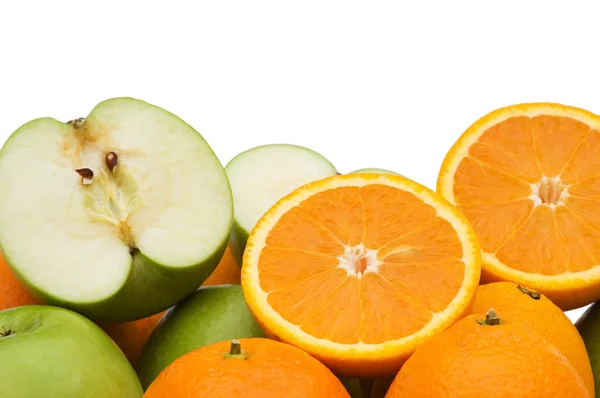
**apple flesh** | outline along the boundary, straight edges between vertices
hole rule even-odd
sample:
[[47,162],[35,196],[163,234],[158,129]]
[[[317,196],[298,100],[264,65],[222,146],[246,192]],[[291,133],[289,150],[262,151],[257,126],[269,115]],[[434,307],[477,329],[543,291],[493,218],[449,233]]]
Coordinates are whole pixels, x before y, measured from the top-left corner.
[[2,361],[0,368],[0,398],[30,398],[49,397],[72,398],[140,398],[143,392],[140,382],[133,368],[116,344],[96,325],[85,317],[66,309],[42,305],[28,305],[0,311],[0,350]]
[[273,144],[255,147],[238,154],[225,167],[231,186],[234,202],[234,221],[231,236],[231,249],[235,262],[241,266],[243,253],[245,249],[249,233],[264,213],[281,198],[290,193],[299,187],[310,182],[339,174],[333,164],[320,154],[306,147],[288,144]]
[[241,286],[236,284],[202,287],[166,313],[161,320],[155,327],[144,347],[137,366],[137,371],[144,388],[148,387],[161,371],[179,357],[202,346],[225,340],[253,337],[265,337],[263,332],[251,314],[245,302]]
[[225,170],[203,137],[184,121],[163,109],[133,98],[116,98],[99,103],[86,118],[63,123],[51,118],[37,119],[25,124],[10,136],[0,151],[0,248],[12,269],[31,294],[46,303],[72,309],[96,321],[106,323],[127,322],[153,315],[170,307],[195,290],[214,270],[227,245],[233,219],[233,200]]

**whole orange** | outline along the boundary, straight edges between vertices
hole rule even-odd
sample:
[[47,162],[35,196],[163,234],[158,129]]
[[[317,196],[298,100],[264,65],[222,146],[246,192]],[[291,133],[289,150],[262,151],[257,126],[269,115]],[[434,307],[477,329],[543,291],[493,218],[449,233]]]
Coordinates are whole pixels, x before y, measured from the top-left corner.
[[166,310],[157,314],[131,322],[108,324],[99,324],[102,328],[115,342],[121,349],[132,365],[135,367],[145,344],[155,326],[163,316]]
[[581,377],[591,396],[595,396],[594,379],[590,362],[583,339],[572,322],[559,307],[542,294],[511,282],[498,282],[482,285],[478,288],[472,310],[472,314],[483,313],[490,308],[494,308],[506,322],[521,324],[525,328],[534,330],[556,347],[570,362]]
[[224,341],[201,347],[180,357],[165,368],[147,389],[144,398],[194,398],[198,397],[225,398],[251,397],[270,398],[302,398],[306,397],[317,398],[346,398],[350,397],[340,380],[324,365],[303,351],[287,344],[264,338],[248,338],[232,341]]
[[37,299],[30,295],[13,273],[3,256],[0,252],[0,311],[19,306],[37,304],[41,303]]
[[590,398],[591,396],[581,377],[566,358],[550,343],[533,329],[528,329],[519,323],[501,318],[503,314],[490,309],[486,314],[470,315],[457,322],[445,331],[438,334],[420,346],[400,370],[386,394],[386,398],[441,397],[472,398],[545,398],[549,397],[572,398]]
[[203,286],[215,285],[230,284],[240,284],[241,272],[241,268],[234,261],[231,251],[230,246],[227,247],[219,263],[215,269],[202,285]]

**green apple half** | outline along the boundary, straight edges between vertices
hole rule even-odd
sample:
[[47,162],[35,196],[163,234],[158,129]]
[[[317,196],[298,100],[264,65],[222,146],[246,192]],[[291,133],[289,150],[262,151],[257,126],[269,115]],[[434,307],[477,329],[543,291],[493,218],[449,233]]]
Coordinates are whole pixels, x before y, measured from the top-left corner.
[[280,199],[301,186],[310,182],[338,174],[335,167],[322,155],[306,147],[289,144],[272,144],[255,147],[238,154],[225,167],[230,182],[234,200],[234,222],[231,237],[231,250],[234,260],[238,265],[242,264],[242,259],[249,233],[264,213]]
[[0,368],[0,398],[32,398],[49,397],[72,398],[140,398],[143,392],[139,379],[125,356],[114,342],[96,325],[85,317],[69,310],[57,307],[41,305],[28,305],[0,311],[0,357],[2,361]]
[[171,113],[142,101],[129,98],[116,98],[99,103],[86,118],[63,123],[51,118],[41,118],[26,123],[10,136],[0,151],[0,247],[13,271],[33,295],[47,303],[72,309],[94,320],[108,323],[130,321],[152,315],[168,308],[195,290],[214,270],[227,245],[233,219],[233,201],[227,177],[223,167],[203,137],[189,125]]
[[144,347],[137,366],[137,371],[143,386],[145,390],[159,374],[164,369],[179,357],[202,346],[225,340],[237,339],[251,337],[264,337],[264,334],[248,309],[240,285],[217,285],[202,287],[166,313],[161,320],[155,327]]

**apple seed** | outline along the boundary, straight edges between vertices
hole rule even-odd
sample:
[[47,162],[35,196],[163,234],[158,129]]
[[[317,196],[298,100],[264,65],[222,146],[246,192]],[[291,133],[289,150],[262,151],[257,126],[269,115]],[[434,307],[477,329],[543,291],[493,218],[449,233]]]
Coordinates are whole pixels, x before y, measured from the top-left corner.
[[114,172],[118,163],[118,155],[114,152],[110,151],[106,156],[105,159],[105,163],[110,172]]
[[88,168],[81,168],[79,169],[75,169],[75,170],[82,178],[82,184],[85,185],[90,185],[94,176],[94,174],[92,170]]

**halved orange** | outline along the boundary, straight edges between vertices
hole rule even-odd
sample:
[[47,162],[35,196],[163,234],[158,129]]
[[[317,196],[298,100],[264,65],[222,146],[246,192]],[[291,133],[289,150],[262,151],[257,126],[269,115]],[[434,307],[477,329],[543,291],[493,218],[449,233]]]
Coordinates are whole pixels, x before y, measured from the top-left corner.
[[438,180],[437,191],[462,211],[473,225],[481,245],[483,262],[482,283],[497,281],[511,281],[539,291],[564,310],[574,309],[600,299],[600,116],[579,108],[550,103],[532,103],[505,107],[489,113],[467,129],[449,151],[442,165]]
[[427,188],[402,176],[378,174],[351,174],[330,177],[304,185],[280,200],[264,214],[251,232],[243,258],[241,282],[248,307],[267,335],[302,349],[320,360],[341,377],[375,377],[394,374],[419,345],[463,316],[470,309],[480,277],[480,249],[473,230],[464,216],[443,198]]

